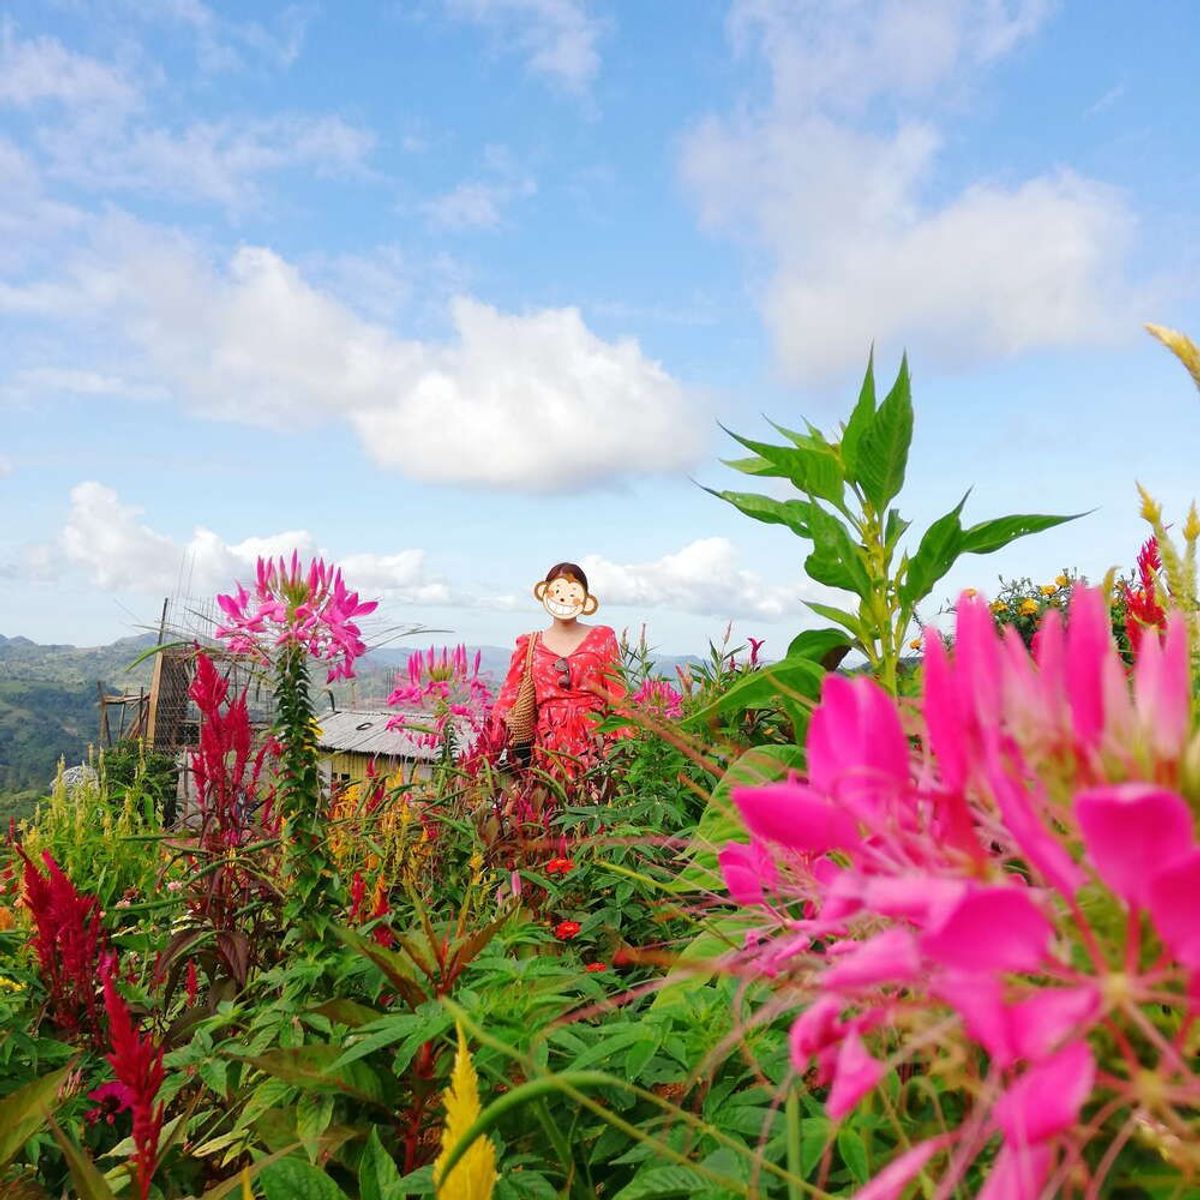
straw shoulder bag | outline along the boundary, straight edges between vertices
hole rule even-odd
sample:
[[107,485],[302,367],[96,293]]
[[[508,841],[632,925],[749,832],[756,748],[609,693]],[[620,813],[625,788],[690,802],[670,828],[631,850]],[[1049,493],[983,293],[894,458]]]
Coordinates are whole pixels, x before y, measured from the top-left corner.
[[534,657],[540,634],[535,632],[530,634],[521,682],[517,695],[505,718],[510,744],[514,746],[529,745],[534,739],[537,722],[537,701],[533,670]]

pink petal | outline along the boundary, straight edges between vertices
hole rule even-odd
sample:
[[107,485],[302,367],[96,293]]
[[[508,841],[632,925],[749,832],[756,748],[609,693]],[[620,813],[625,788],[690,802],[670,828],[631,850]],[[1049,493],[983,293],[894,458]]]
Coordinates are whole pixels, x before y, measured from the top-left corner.
[[910,752],[894,702],[874,681],[864,677],[851,679],[832,673],[825,678],[821,703],[811,717],[807,746],[810,783],[820,791],[833,792],[847,777],[903,783],[908,781]]
[[1135,703],[1139,720],[1156,752],[1162,756],[1176,757],[1181,754],[1189,732],[1191,699],[1186,626],[1183,614],[1174,611],[1168,618],[1165,640],[1160,646],[1158,637],[1143,637],[1134,672]]
[[826,1111],[831,1118],[839,1120],[853,1110],[863,1097],[877,1086],[885,1073],[884,1065],[871,1056],[857,1033],[850,1033],[843,1041],[837,1055],[835,1074],[826,1104]]
[[805,1071],[814,1055],[834,1044],[842,1037],[843,1029],[840,1020],[842,1001],[834,996],[824,995],[815,1000],[794,1022],[789,1033],[789,1041],[792,1064],[797,1072]]
[[1193,849],[1163,869],[1155,873],[1148,885],[1148,906],[1155,926],[1163,940],[1180,962],[1193,970],[1200,970],[1200,849]]
[[998,1067],[1008,1067],[1016,1060],[1010,1021],[1003,1000],[1003,990],[998,980],[991,976],[951,972],[938,978],[932,988],[933,994],[953,1007],[958,1013],[968,1034],[985,1049]]
[[918,976],[921,966],[921,959],[914,936],[905,929],[893,928],[878,934],[837,959],[835,965],[827,969],[822,977],[822,984],[825,988],[844,991],[877,986],[888,983],[899,984],[909,982]]
[[985,972],[1033,970],[1042,962],[1052,934],[1051,926],[1028,892],[1014,887],[980,887],[971,891],[949,911],[943,920],[922,935],[921,945],[924,952],[950,969]]
[[915,875],[870,878],[863,892],[863,904],[873,912],[883,916],[906,919],[921,925],[939,919],[963,897],[967,887],[962,880]]
[[1031,998],[1009,1007],[1007,1011],[1014,1045],[1019,1056],[1030,1059],[1041,1059],[1070,1036],[1080,1037],[1092,1027],[1101,1015],[1102,1003],[1099,990],[1093,984],[1075,987],[1042,989]]
[[1125,783],[1096,788],[1080,793],[1076,798],[1075,807],[1090,858],[1102,880],[1130,904],[1145,907],[1151,875],[1190,850],[1194,843],[1192,818],[1187,803],[1176,793],[1143,783]]
[[728,843],[718,854],[718,862],[731,898],[739,905],[762,905],[764,901],[764,887],[774,888],[778,881],[778,875],[772,858],[760,844],[745,845],[737,843]]
[[974,713],[976,722],[985,730],[999,728],[1001,712],[1001,645],[990,610],[984,600],[963,594],[957,605],[954,656],[954,668],[958,678],[960,701]]
[[1010,1146],[1043,1142],[1068,1129],[1077,1121],[1080,1109],[1091,1093],[1095,1077],[1095,1062],[1088,1043],[1079,1040],[1028,1068],[997,1102],[994,1109],[994,1116]]
[[941,1136],[919,1143],[894,1159],[864,1187],[854,1194],[853,1200],[898,1200],[907,1184],[919,1173],[933,1156],[947,1144],[947,1136]]
[[859,845],[858,829],[853,819],[844,809],[803,783],[794,782],[757,787],[734,788],[733,798],[751,832],[762,838],[805,853],[822,853],[834,849],[851,849]]
[[1053,1151],[1047,1146],[1011,1146],[1006,1144],[1001,1149],[976,1200],[1040,1200],[1044,1186],[1053,1162]]
[[970,734],[966,717],[960,707],[957,688],[946,648],[940,637],[928,634],[925,639],[924,676],[922,708],[929,745],[938,765],[938,770],[943,786],[951,790],[959,790],[966,784],[968,769],[967,754]]
[[1087,749],[1098,745],[1104,730],[1104,681],[1106,660],[1115,656],[1107,601],[1099,589],[1079,587],[1072,592],[1066,635],[1065,660],[1067,693],[1076,741]]

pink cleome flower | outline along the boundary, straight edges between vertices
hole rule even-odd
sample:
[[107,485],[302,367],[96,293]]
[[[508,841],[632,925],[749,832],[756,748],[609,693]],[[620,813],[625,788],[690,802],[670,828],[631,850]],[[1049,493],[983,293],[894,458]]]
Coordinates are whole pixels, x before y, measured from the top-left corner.
[[453,648],[442,647],[440,652],[431,647],[425,652],[417,651],[409,657],[406,672],[407,680],[401,679],[388,698],[388,706],[406,709],[388,720],[388,729],[408,729],[420,744],[439,746],[451,726],[466,727],[473,744],[485,728],[493,703],[492,689],[486,678],[480,674],[481,652],[469,655],[465,646],[461,644]]
[[638,690],[631,695],[630,700],[635,707],[665,719],[674,720],[681,717],[683,696],[670,683],[661,679],[647,679]]
[[295,551],[289,559],[258,559],[255,588],[252,595],[240,583],[233,595],[218,595],[217,601],[228,621],[216,630],[216,636],[226,640],[233,651],[268,661],[272,647],[300,646],[313,657],[330,663],[327,681],[353,677],[353,662],[367,651],[355,618],[373,613],[378,602],[360,600],[358,594],[347,590],[340,570],[315,557],[305,569]]
[[1192,731],[1187,632],[1180,614],[1169,618],[1163,639],[1143,638],[1130,681],[1113,643],[1106,601],[1100,591],[1078,588],[1066,625],[1051,611],[1033,658],[1012,629],[997,633],[985,603],[965,596],[959,603],[953,656],[935,635],[928,636],[920,719],[907,722],[898,704],[870,679],[829,675],[808,733],[808,779],[734,791],[753,842],[728,848],[720,859],[732,897],[765,918],[747,941],[746,963],[803,1006],[790,1034],[793,1066],[829,1087],[827,1111],[843,1118],[898,1065],[942,1059],[933,1069],[974,1101],[960,1127],[899,1155],[863,1194],[895,1196],[938,1155],[945,1155],[940,1194],[952,1192],[994,1136],[1000,1146],[982,1196],[1040,1196],[1056,1170],[1073,1171],[1089,1160],[1112,1166],[1102,1149],[1156,1123],[1168,1131],[1186,1128],[1200,1101],[1200,1078],[1184,1047],[1200,1011],[1200,852],[1193,813],[1182,795]]

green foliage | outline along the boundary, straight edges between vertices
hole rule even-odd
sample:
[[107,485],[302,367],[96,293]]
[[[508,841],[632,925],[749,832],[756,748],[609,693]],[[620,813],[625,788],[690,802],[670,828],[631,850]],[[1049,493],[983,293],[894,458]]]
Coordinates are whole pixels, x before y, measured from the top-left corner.
[[813,545],[804,565],[810,579],[854,596],[858,605],[850,609],[816,603],[809,605],[836,628],[821,631],[821,638],[793,645],[775,672],[788,672],[795,662],[829,654],[838,644],[861,653],[878,679],[892,692],[898,691],[900,661],[919,607],[963,554],[989,554],[1021,537],[1063,523],[1073,517],[1032,514],[1003,517],[964,527],[961,518],[966,496],[925,531],[911,553],[900,548],[909,524],[892,505],[905,483],[914,419],[908,365],[903,361],[892,388],[877,405],[873,360],[849,418],[830,439],[810,424],[804,434],[781,428],[786,444],[766,443],[732,435],[755,455],[727,463],[745,474],[786,479],[804,498],[781,500],[755,493],[716,491],[712,492],[755,520],[784,525]]

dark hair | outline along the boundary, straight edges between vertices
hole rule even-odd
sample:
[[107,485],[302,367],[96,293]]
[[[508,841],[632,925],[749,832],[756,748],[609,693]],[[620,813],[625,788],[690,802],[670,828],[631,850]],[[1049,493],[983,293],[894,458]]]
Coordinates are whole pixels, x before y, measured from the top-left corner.
[[585,593],[590,593],[587,577],[583,570],[578,565],[571,562],[560,562],[551,567],[546,574],[544,582],[548,584],[556,579],[565,577],[572,578],[583,586]]

